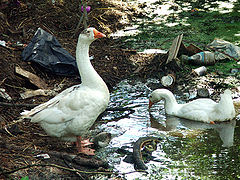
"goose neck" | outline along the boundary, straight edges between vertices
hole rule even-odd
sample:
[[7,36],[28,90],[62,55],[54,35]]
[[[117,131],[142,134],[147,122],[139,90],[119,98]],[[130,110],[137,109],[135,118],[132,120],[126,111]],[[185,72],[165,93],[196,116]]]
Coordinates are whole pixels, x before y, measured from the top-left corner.
[[176,108],[174,107],[178,104],[177,103],[176,99],[172,93],[168,93],[163,96],[165,103],[165,108],[167,112],[172,111],[172,108]]
[[92,65],[89,58],[89,49],[90,43],[88,43],[78,42],[77,47],[76,54],[76,58],[77,64],[81,78],[82,84],[87,86],[90,87],[95,87],[99,85],[104,83],[105,84],[102,79],[95,70]]

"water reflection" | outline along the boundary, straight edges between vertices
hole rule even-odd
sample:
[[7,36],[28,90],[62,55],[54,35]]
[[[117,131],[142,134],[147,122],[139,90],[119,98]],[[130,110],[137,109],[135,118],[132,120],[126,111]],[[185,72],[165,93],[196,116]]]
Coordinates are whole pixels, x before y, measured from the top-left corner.
[[235,119],[230,121],[222,122],[215,124],[209,124],[201,122],[189,120],[168,115],[166,116],[165,125],[161,124],[157,118],[155,118],[150,112],[150,117],[151,127],[154,128],[158,129],[162,131],[171,131],[176,129],[185,127],[186,128],[194,130],[200,130],[213,129],[217,131],[223,143],[222,147],[229,147],[233,146],[234,136],[234,132],[236,124],[236,120]]

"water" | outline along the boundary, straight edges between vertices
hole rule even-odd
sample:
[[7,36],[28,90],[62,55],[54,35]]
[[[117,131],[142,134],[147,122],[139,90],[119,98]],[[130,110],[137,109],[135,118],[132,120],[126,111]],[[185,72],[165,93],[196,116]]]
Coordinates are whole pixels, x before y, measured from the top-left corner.
[[[111,99],[109,107],[114,108],[125,108],[130,110],[124,111],[110,111],[105,114],[97,128],[103,131],[109,132],[114,136],[108,146],[100,150],[97,155],[102,158],[105,158],[110,164],[115,172],[118,172],[123,179],[202,179],[232,179],[240,177],[239,149],[240,145],[239,137],[239,122],[234,121],[230,122],[225,122],[215,125],[192,121],[169,116],[165,116],[163,102],[160,102],[152,107],[150,113],[148,110],[148,97],[154,84],[155,87],[159,82],[154,79],[150,79],[143,83],[137,80],[125,80],[119,83],[114,89],[111,94]],[[124,161],[128,154],[132,152],[133,143],[143,136],[148,136],[163,137],[162,141],[158,146],[157,150],[153,152],[154,159],[147,164],[149,174],[136,172],[132,163],[128,163]],[[182,102],[183,97],[177,96],[178,102]]]
[[[150,113],[148,110],[148,96],[158,85],[159,81],[154,79],[150,79],[146,82],[142,82],[137,80],[125,80],[119,83],[111,93],[111,101],[108,107],[115,108],[127,108],[132,110],[122,111],[110,111],[104,115],[102,123],[99,124],[98,129],[109,132],[113,135],[113,138],[108,146],[98,152],[99,157],[104,158],[108,161],[113,168],[113,171],[118,172],[120,177],[124,179],[212,179],[240,179],[240,134],[239,121],[225,122],[213,125],[173,117],[165,116],[163,102],[160,102],[152,107]],[[175,38],[180,29],[186,34],[192,34],[192,31],[187,31],[191,28],[189,18],[183,14],[191,11],[194,7],[190,1],[174,1],[174,3],[168,1],[150,0],[152,1],[143,0],[139,1],[129,0],[128,2],[133,6],[137,3],[145,5],[141,8],[145,17],[137,18],[135,24],[111,35],[115,38],[127,36],[125,43],[132,41],[131,49],[143,50],[147,47],[153,51],[157,51],[151,48],[167,48],[162,43],[170,37],[166,35],[173,33]],[[134,165],[125,161],[125,159],[132,151],[133,143],[143,136],[163,137],[162,141],[158,146],[157,150],[153,152],[154,159],[146,164],[148,168],[147,173],[139,172],[135,172]],[[217,1],[207,1],[202,6],[210,10],[216,4],[222,4],[217,10],[220,12],[232,11],[232,6],[228,6],[236,0],[224,4]],[[193,94],[186,94],[178,94],[177,99],[179,103],[184,103],[187,97],[191,99]],[[181,28],[174,29],[166,29],[164,28],[176,26],[181,23]],[[180,17],[178,13],[183,13]],[[183,26],[187,28],[182,29]]]

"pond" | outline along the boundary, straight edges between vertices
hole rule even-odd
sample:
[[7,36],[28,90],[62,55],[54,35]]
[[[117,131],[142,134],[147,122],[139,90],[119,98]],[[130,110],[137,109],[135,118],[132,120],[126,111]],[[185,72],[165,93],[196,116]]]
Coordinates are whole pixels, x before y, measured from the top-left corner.
[[[165,116],[163,102],[160,102],[152,107],[150,113],[148,110],[148,97],[153,87],[160,83],[155,79],[148,79],[145,83],[138,80],[125,80],[119,83],[114,89],[111,94],[111,98],[109,107],[114,108],[126,108],[126,111],[109,111],[102,117],[102,121],[97,127],[99,130],[111,133],[113,137],[109,145],[97,152],[97,156],[104,158],[109,162],[115,172],[119,173],[123,179],[215,179],[235,179],[240,178],[240,147],[239,134],[240,132],[239,121],[234,120],[230,122],[224,122],[216,124],[209,124],[182,119],[174,117]],[[126,157],[133,151],[133,143],[141,137],[146,136],[162,137],[163,140],[157,145],[157,150],[152,153],[153,158],[150,162],[146,163],[148,174],[143,172],[135,172],[133,163],[126,162]],[[183,103],[182,99],[187,99],[182,96],[176,96],[178,102]]]

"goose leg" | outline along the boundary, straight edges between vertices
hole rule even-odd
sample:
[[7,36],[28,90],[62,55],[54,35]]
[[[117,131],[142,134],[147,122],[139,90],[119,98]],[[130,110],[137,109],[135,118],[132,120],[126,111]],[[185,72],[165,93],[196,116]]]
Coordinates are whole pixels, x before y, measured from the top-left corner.
[[95,155],[94,151],[96,150],[90,148],[84,147],[93,143],[89,142],[89,140],[84,140],[83,142],[81,136],[77,136],[76,146],[77,148],[78,153],[82,153],[88,155]]

